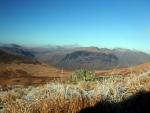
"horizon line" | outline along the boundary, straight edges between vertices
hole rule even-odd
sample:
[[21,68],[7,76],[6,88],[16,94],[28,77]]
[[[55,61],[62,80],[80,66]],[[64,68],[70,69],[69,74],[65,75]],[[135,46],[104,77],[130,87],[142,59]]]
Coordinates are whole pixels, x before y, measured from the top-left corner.
[[143,50],[135,48],[123,47],[116,46],[112,47],[101,46],[95,45],[91,45],[87,46],[89,45],[74,44],[47,44],[35,45],[25,44],[11,43],[1,43],[0,41],[0,46],[13,45],[24,47],[29,48],[41,48],[56,47],[64,47],[68,48],[69,47],[74,48],[83,47],[87,48],[85,47],[89,48],[88,47],[101,49],[102,48],[111,49],[109,50],[118,49],[124,49],[138,51],[145,52],[149,54],[150,54],[150,50]]

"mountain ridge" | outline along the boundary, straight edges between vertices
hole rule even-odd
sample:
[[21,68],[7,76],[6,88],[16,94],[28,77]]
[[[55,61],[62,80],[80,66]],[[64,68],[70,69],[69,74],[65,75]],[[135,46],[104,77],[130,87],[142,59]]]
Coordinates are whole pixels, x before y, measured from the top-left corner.
[[[146,53],[142,51],[134,50],[123,48],[116,48],[112,49],[106,48],[100,48],[92,46],[93,47],[73,47],[57,46],[51,47],[53,46],[49,46],[49,48],[29,48],[23,47],[19,45],[13,44],[5,46],[0,46],[0,50],[2,50],[19,55],[32,58],[37,60],[40,62],[45,63],[51,66],[53,66],[57,68],[62,68],[72,70],[82,68],[90,69],[95,70],[112,69],[117,67],[120,68],[128,67],[133,66],[140,64],[147,63],[145,62],[150,62],[150,54]],[[114,59],[114,63],[113,61]]]

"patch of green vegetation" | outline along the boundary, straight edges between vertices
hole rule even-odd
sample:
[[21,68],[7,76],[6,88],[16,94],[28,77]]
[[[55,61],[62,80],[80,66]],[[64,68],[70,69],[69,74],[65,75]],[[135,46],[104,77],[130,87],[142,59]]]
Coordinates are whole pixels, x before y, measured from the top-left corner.
[[94,71],[90,71],[85,69],[79,69],[81,70],[77,70],[71,75],[70,80],[72,83],[76,83],[80,81],[92,81],[96,80],[96,75]]

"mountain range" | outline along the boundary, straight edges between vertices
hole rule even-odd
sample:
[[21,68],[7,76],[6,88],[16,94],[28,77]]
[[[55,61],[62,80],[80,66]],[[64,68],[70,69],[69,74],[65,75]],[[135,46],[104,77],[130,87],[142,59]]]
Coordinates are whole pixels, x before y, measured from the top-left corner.
[[73,47],[57,46],[41,47],[31,48],[27,47],[23,47],[19,45],[13,44],[8,44],[6,45],[1,45],[0,48],[0,54],[1,54],[0,58],[0,62],[8,61],[9,62],[13,60],[16,61],[26,63],[36,63],[45,63],[51,66],[62,69],[71,70],[83,68],[87,69],[96,70],[103,70],[117,68],[129,67],[132,66],[145,63],[150,61],[150,54],[140,51],[127,49],[121,48],[110,49],[106,48],[90,47]]

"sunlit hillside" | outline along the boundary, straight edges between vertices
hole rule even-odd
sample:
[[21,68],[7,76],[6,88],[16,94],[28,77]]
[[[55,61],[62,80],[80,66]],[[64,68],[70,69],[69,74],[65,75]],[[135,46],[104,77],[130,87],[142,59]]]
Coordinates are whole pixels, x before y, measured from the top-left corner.
[[69,82],[69,81],[65,83],[57,82],[53,82],[38,86],[34,86],[24,87],[22,85],[12,86],[11,89],[3,90],[5,89],[1,88],[0,97],[0,109],[1,113],[74,113],[78,112],[85,107],[94,106],[97,102],[106,100],[108,101],[119,102],[124,100],[138,92],[142,90],[143,91],[150,91],[150,81],[149,83],[150,75],[150,69],[149,69],[143,73],[139,74],[130,74],[129,76],[125,77],[116,77],[112,76],[106,79],[104,78],[100,80],[86,81],[82,80],[76,83]]

